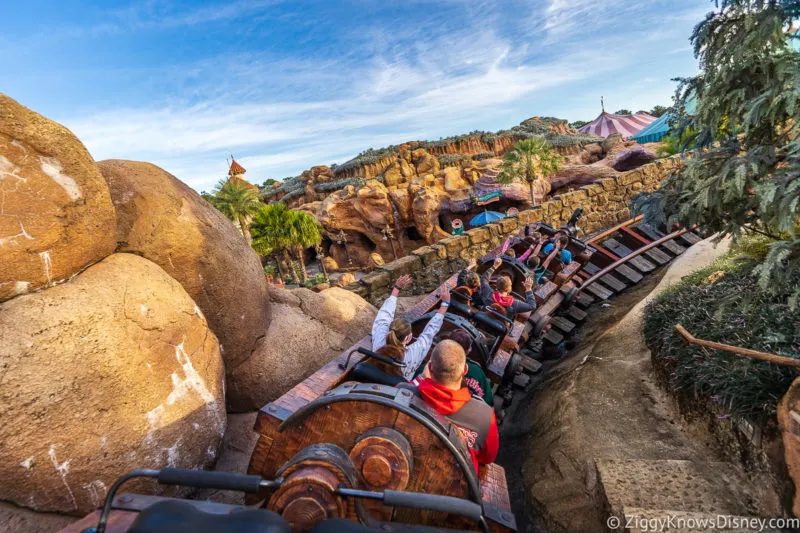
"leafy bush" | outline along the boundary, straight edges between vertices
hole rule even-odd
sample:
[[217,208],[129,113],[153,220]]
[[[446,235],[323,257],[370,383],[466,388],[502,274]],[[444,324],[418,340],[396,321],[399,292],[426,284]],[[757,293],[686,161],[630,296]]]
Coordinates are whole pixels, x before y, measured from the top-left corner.
[[[654,358],[665,370],[671,387],[675,390],[711,399],[732,414],[759,419],[774,416],[777,403],[797,374],[792,369],[728,353],[702,349],[688,344],[673,331],[675,324],[680,323],[698,338],[744,347],[789,357],[800,358],[800,319],[790,308],[786,296],[777,296],[761,289],[753,269],[757,259],[764,255],[768,245],[767,239],[747,238],[740,240],[735,248],[708,267],[688,276],[655,299],[646,307],[644,332],[646,341],[653,351]],[[716,271],[725,271],[725,276],[715,284],[703,285],[702,281]]]
[[328,282],[328,280],[323,273],[319,273],[309,278],[308,279],[305,284],[305,287],[310,289],[314,286],[319,284]]
[[589,123],[588,121],[587,121],[580,120],[569,123],[569,126],[575,129],[578,129]]
[[340,174],[349,170],[355,168],[369,164],[374,164],[384,159],[396,156],[399,148],[393,145],[385,148],[377,149],[370,148],[362,152],[355,157],[335,167],[331,167],[335,175]]
[[495,153],[491,151],[486,151],[488,152],[483,152],[473,155],[473,159],[480,161],[486,159],[497,157]]
[[456,166],[460,165],[462,161],[467,161],[471,159],[469,155],[461,154],[445,154],[441,155],[436,156],[442,167],[449,166]]
[[621,109],[616,111],[615,110],[614,114],[619,115],[632,115],[633,113],[631,110],[624,108]]
[[320,193],[337,191],[351,185],[359,187],[365,182],[362,178],[354,177],[352,178],[346,178],[325,183],[314,184],[314,191]]
[[263,267],[263,268],[265,275],[271,275],[277,277],[278,273],[277,268],[273,265],[268,264]]

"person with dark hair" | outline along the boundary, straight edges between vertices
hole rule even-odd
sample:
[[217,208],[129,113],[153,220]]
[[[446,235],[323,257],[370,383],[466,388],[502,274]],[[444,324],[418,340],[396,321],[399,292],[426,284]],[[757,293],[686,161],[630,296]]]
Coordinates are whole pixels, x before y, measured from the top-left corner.
[[529,243],[529,247],[519,258],[519,260],[524,262],[531,255],[535,257],[538,256],[539,252],[544,244],[544,240],[542,234],[539,232],[533,232],[531,235],[525,238],[525,242]]
[[527,278],[524,283],[525,291],[525,301],[518,301],[511,295],[512,283],[510,277],[503,275],[499,276],[495,283],[496,290],[492,291],[489,281],[497,268],[502,265],[502,257],[497,257],[494,261],[493,265],[485,272],[481,278],[481,288],[480,295],[485,306],[488,305],[497,304],[505,309],[506,316],[513,320],[516,314],[536,310],[536,305],[535,296],[533,290],[534,278]]
[[401,384],[397,387],[410,389],[427,404],[439,413],[445,416],[458,429],[470,452],[476,473],[480,464],[488,464],[495,461],[499,448],[499,435],[494,410],[480,399],[473,398],[468,388],[461,385],[468,370],[465,351],[460,344],[452,340],[444,340],[436,345],[431,356],[429,366],[430,377],[421,380],[417,386],[409,384]]
[[462,269],[457,276],[456,289],[468,295],[472,306],[479,309],[483,307],[485,303],[481,294],[481,281],[480,276],[473,271],[477,264],[477,260],[473,258],[465,269]]
[[437,314],[433,316],[415,342],[411,343],[412,333],[410,322],[404,318],[394,318],[399,292],[411,283],[412,279],[411,275],[405,275],[397,280],[390,295],[379,310],[372,328],[372,350],[380,354],[393,357],[405,363],[402,374],[407,381],[412,379],[431,346],[434,337],[441,327],[444,315],[450,303],[450,292],[449,287],[445,282],[440,289],[441,305]]
[[569,237],[563,232],[558,234],[553,240],[545,245],[541,251],[545,254],[549,254],[557,249],[560,253],[559,259],[564,266],[571,264],[573,260],[571,252],[567,248],[569,241]]

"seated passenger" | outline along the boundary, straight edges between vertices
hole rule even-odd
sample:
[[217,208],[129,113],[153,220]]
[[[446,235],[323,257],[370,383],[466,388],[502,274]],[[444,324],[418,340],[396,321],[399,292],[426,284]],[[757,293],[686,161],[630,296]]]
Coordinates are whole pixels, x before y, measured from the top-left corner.
[[493,304],[498,304],[504,308],[508,317],[513,320],[517,314],[535,310],[536,308],[535,296],[532,288],[534,283],[533,278],[527,278],[524,283],[525,293],[525,301],[518,301],[511,295],[512,283],[511,279],[507,276],[503,275],[498,278],[495,285],[496,290],[492,291],[489,281],[494,272],[502,263],[502,258],[498,257],[494,261],[493,265],[485,272],[481,278],[481,298],[484,303]]
[[[406,364],[401,373],[406,380],[411,380],[430,348],[433,339],[441,327],[443,319],[450,301],[450,290],[446,283],[441,286],[441,305],[437,313],[430,320],[415,343],[409,344],[412,339],[411,323],[405,318],[394,318],[399,292],[411,283],[412,278],[409,274],[397,279],[391,294],[384,303],[378,313],[372,327],[372,350],[381,355],[390,356],[402,361]],[[385,371],[381,364],[380,368]]]
[[540,232],[534,232],[533,234],[525,238],[525,242],[529,243],[529,247],[519,258],[519,260],[524,262],[530,255],[538,256],[539,252],[544,244],[544,240]]
[[542,250],[544,254],[549,254],[556,249],[560,251],[559,259],[564,266],[571,264],[573,259],[570,251],[566,249],[569,243],[569,237],[563,233],[554,238],[554,242],[550,242],[545,245]]
[[462,289],[467,292],[470,298],[470,302],[472,306],[480,309],[485,305],[480,293],[481,285],[480,276],[472,270],[477,266],[477,259],[472,259],[467,267],[459,272],[456,284],[458,289]]
[[[437,339],[437,343],[446,340],[451,340],[456,342],[464,349],[467,359],[468,370],[464,378],[463,386],[467,387],[473,396],[481,399],[490,406],[493,405],[493,394],[490,381],[478,363],[469,360],[469,356],[472,349],[473,342],[471,337],[468,333],[461,329],[457,329],[441,334]],[[429,364],[412,380],[412,384],[418,385],[421,380],[427,378],[431,378]]]
[[419,385],[401,384],[397,387],[410,389],[438,413],[447,417],[459,430],[470,452],[476,473],[480,464],[488,464],[494,462],[499,448],[499,435],[494,410],[481,400],[473,398],[468,388],[461,385],[468,370],[465,352],[459,344],[451,340],[444,340],[434,347],[429,364],[431,377],[420,381]]

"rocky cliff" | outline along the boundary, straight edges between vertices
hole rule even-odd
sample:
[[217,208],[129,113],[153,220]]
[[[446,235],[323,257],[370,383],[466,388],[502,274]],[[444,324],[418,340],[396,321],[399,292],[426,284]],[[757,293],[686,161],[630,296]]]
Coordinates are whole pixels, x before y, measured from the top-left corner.
[[[530,191],[526,183],[499,184],[497,179],[502,161],[500,157],[520,139],[537,137],[546,139],[563,157],[564,165],[559,173],[534,183],[534,201],[538,205],[553,192],[592,183],[603,178],[611,177],[652,160],[653,154],[642,151],[630,154],[632,142],[624,142],[618,136],[607,139],[580,134],[558,119],[534,117],[511,129],[494,133],[476,132],[431,142],[415,141],[378,150],[369,150],[339,166],[316,166],[263,192],[265,201],[284,201],[291,207],[312,213],[325,228],[324,250],[330,261],[325,265],[334,270],[375,266],[406,255],[418,247],[430,244],[452,234],[454,223],[468,229],[468,221],[485,210],[505,212],[531,207]],[[615,168],[621,154],[625,159]]]

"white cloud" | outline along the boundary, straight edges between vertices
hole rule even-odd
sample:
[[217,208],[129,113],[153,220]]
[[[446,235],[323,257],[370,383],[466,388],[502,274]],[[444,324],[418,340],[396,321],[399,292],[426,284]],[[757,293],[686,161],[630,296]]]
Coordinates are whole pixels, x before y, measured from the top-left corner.
[[[688,35],[669,28],[654,33],[650,27],[622,34],[602,31],[590,37],[584,30],[590,24],[610,27],[639,12],[618,0],[603,5],[585,0],[551,0],[544,10],[531,3],[513,24],[514,31],[491,10],[497,4],[465,2],[463,9],[470,13],[472,24],[453,30],[436,12],[417,5],[414,23],[388,28],[343,28],[340,38],[353,40],[371,60],[344,54],[333,59],[274,57],[268,52],[209,58],[187,65],[161,67],[158,72],[138,73],[137,80],[171,80],[171,97],[140,107],[114,108],[57,117],[83,140],[96,159],[121,158],[148,160],[165,168],[197,189],[208,189],[226,172],[225,159],[232,152],[248,170],[247,177],[254,182],[294,174],[314,165],[342,162],[362,150],[417,139],[436,138],[471,130],[507,128],[530,116],[565,108],[557,89],[611,79],[631,86],[619,86],[617,100],[632,98],[630,106],[662,103],[660,93],[672,93],[672,88],[664,89],[650,72],[632,73],[630,69],[658,61],[665,44]],[[217,13],[200,10],[188,13],[166,13],[155,7],[137,14],[128,23],[132,25],[200,24],[219,16],[235,18],[264,2],[240,1]],[[597,107],[595,95],[588,95],[579,103],[586,109]],[[536,98],[550,94],[546,109]],[[632,34],[641,44],[629,46]]]

